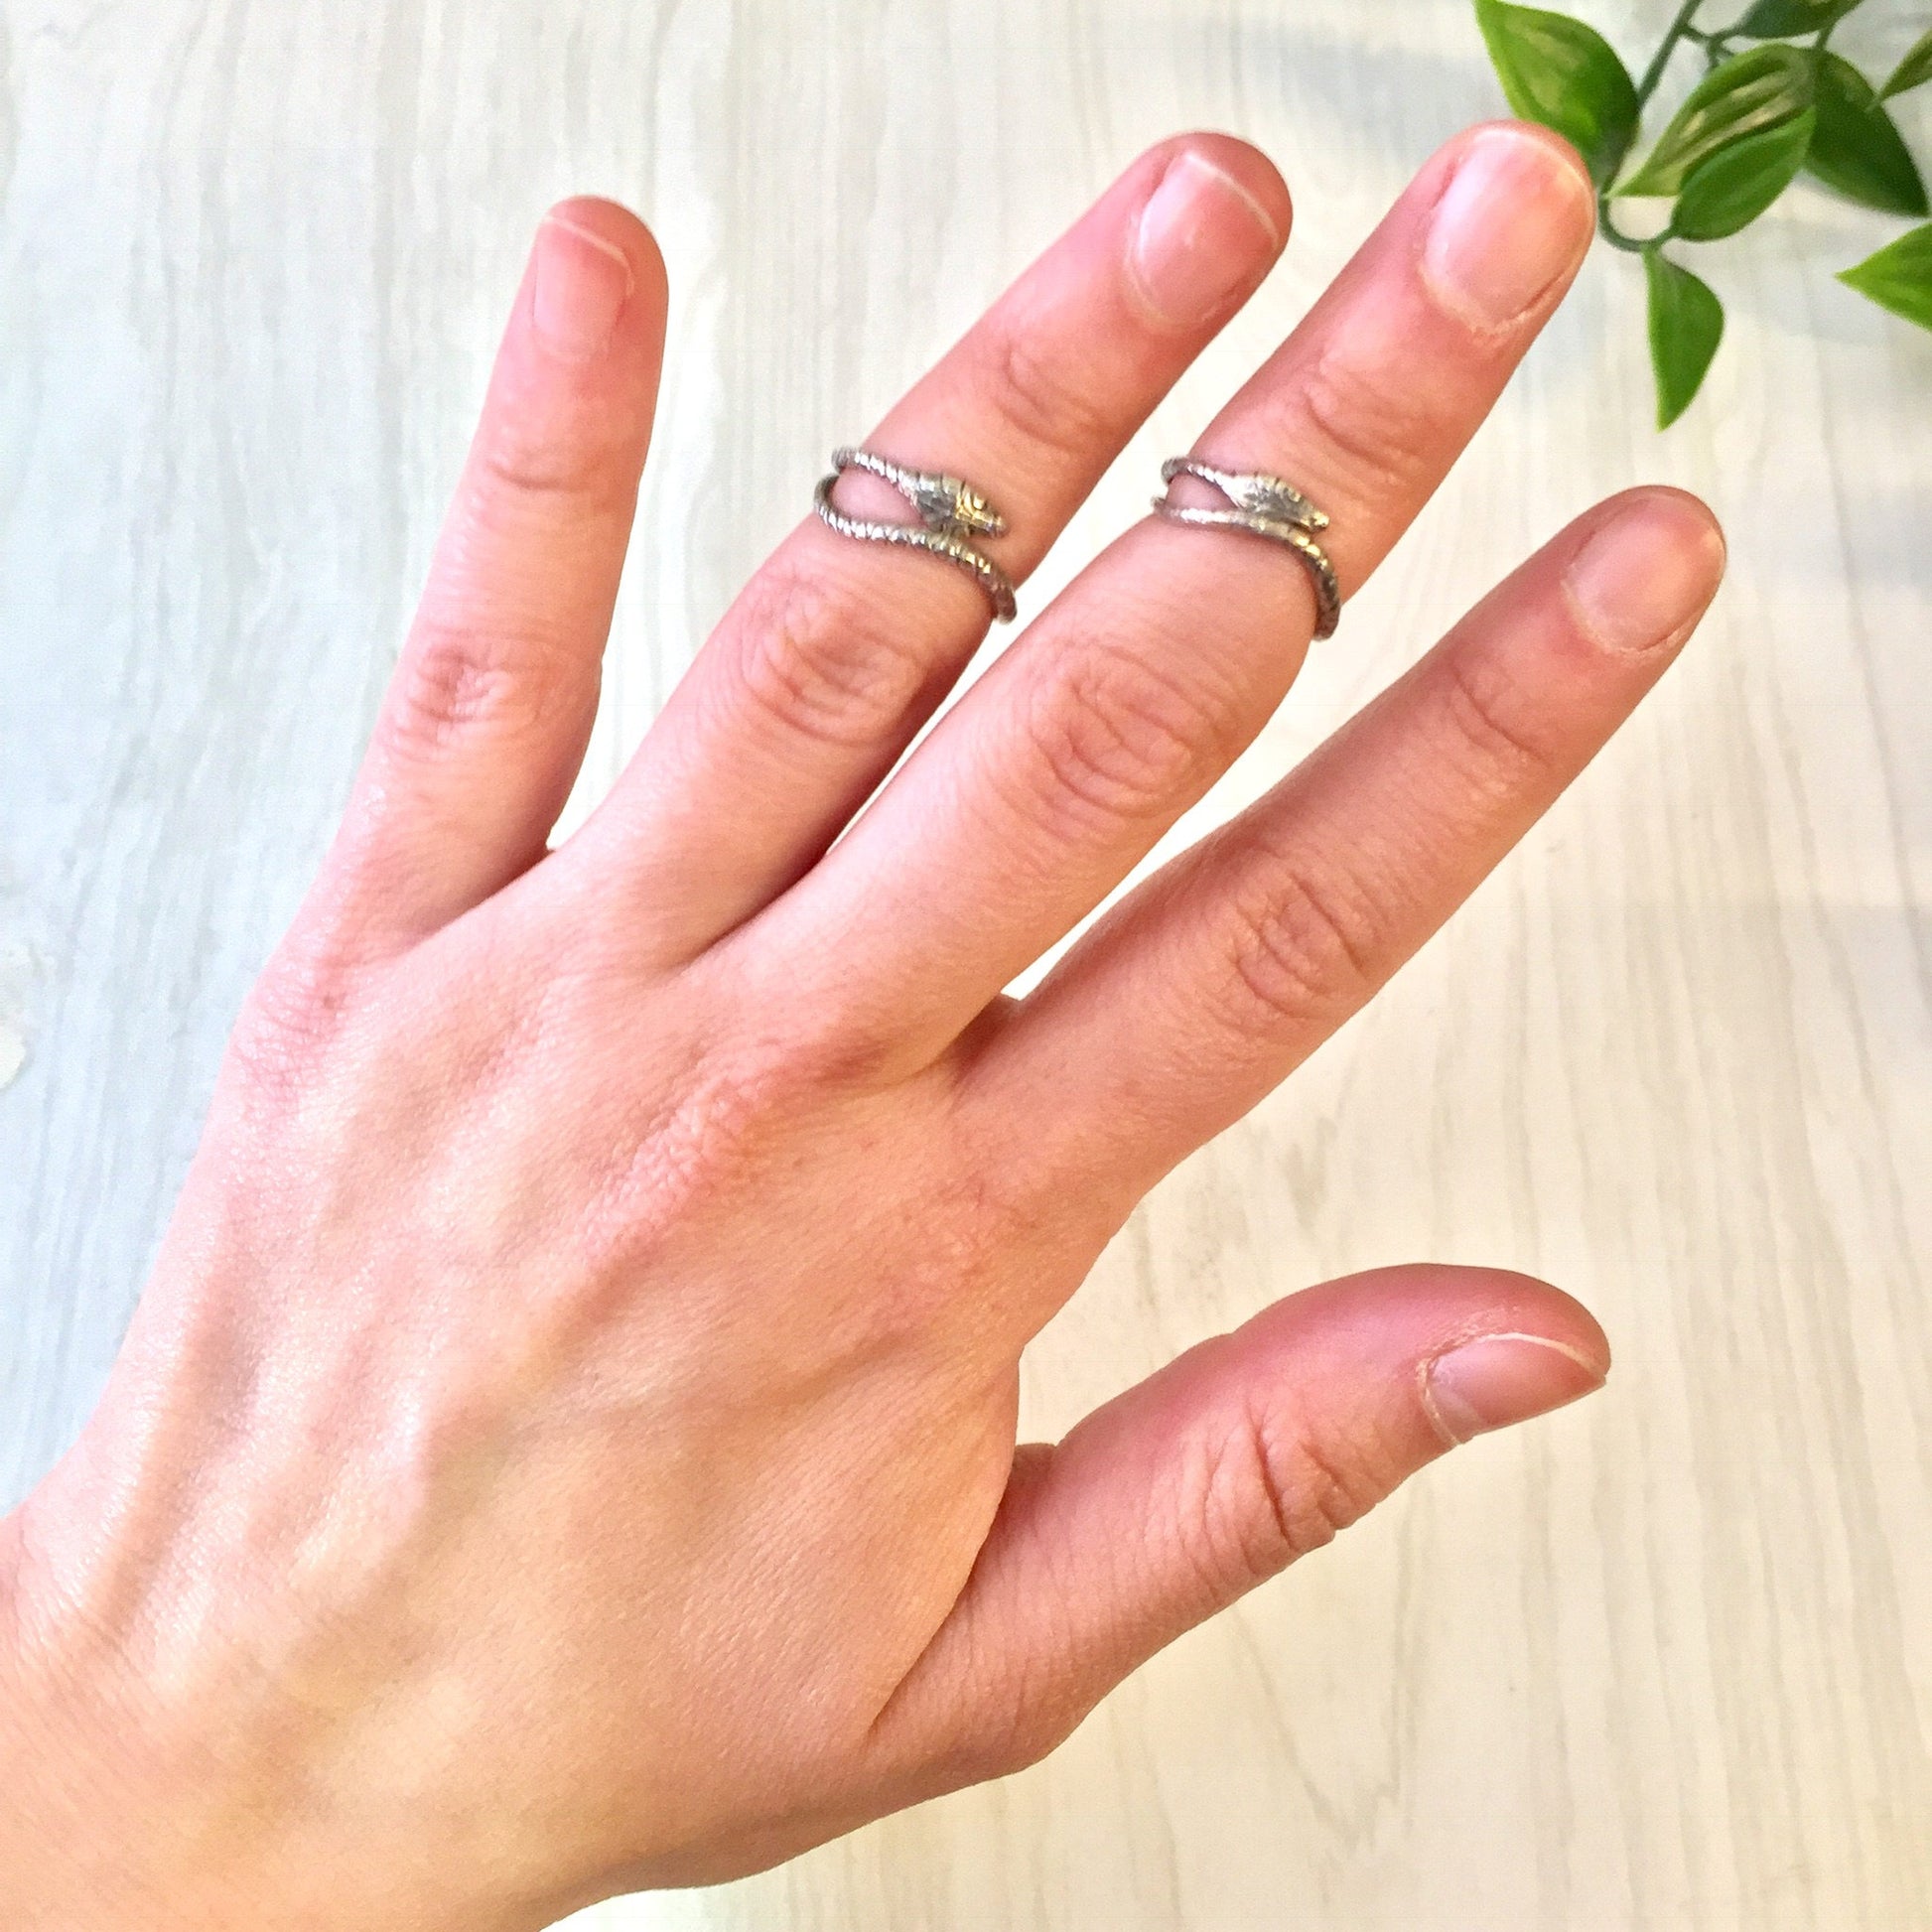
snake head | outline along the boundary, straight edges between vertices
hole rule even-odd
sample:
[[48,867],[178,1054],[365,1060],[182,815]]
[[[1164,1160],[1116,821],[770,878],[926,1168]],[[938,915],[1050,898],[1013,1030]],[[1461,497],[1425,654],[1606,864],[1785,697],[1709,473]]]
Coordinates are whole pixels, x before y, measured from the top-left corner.
[[923,522],[933,531],[956,536],[1003,534],[1008,525],[977,490],[958,478],[943,476],[919,480],[914,504]]
[[1239,480],[1238,485],[1227,491],[1240,508],[1267,519],[1311,531],[1326,529],[1329,520],[1300,490],[1278,477],[1258,476]]

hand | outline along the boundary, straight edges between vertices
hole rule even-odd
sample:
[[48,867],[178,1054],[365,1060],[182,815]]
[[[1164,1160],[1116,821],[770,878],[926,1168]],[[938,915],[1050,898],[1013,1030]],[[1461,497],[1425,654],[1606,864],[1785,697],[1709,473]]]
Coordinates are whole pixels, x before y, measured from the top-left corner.
[[[545,846],[584,750],[657,386],[666,295],[651,238],[617,207],[579,201],[544,224],[425,600],[333,855],[240,1021],[203,1149],[104,1401],[77,1447],[0,1534],[1,1892],[12,1927],[527,1928],[612,1891],[743,1874],[908,1802],[1035,1760],[1154,1651],[1337,1531],[1452,1443],[1569,1401],[1602,1381],[1607,1348],[1588,1314],[1551,1288],[1487,1271],[1408,1268],[1299,1294],[1104,1408],[1057,1448],[1015,1449],[1018,1358],[1158,1176],[1248,1109],[1373,995],[1546,809],[1663,672],[1717,588],[1723,544],[1706,511],[1671,491],[1631,494],[1568,530],[1271,795],[1126,899],[1023,1002],[1001,991],[1107,895],[1253,737],[1296,675],[1315,615],[1308,575],[1274,544],[1147,520],[1092,565],[883,785],[985,634],[981,591],[941,562],[800,526],[731,610],[610,799],[561,850]],[[1325,507],[1344,588],[1360,586],[1442,481],[1584,258],[1592,198],[1572,154],[1532,130],[1487,129],[1434,159],[1348,272],[1201,439],[1215,462],[1288,474]],[[1287,192],[1258,153],[1198,135],[1146,155],[888,418],[872,446],[984,483],[1012,523],[988,548],[1022,580],[1160,397],[1268,271],[1290,226]],[[870,478],[847,477],[842,503],[904,515]]]

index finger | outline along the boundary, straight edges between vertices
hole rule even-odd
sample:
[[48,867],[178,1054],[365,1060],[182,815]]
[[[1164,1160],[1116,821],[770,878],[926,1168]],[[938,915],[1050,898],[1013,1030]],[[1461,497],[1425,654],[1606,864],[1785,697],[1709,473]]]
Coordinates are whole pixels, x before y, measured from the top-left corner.
[[1252,1108],[1356,1012],[1441,927],[1587,765],[1667,669],[1718,591],[1725,556],[1722,534],[1706,506],[1671,489],[1636,490],[1587,514],[1500,587],[1435,649],[1260,802],[1141,887],[1080,942],[1011,1020],[972,1071],[973,1111],[990,1144],[1015,1117],[1030,1121],[1029,1158],[1041,1177],[1105,1172],[1136,1191]]

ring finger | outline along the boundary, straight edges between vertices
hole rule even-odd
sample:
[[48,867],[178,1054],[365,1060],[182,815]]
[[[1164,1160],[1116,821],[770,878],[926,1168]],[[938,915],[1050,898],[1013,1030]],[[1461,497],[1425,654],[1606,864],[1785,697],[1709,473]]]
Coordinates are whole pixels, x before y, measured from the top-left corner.
[[[918,1065],[937,1055],[1011,980],[1101,900],[1251,740],[1294,680],[1316,622],[1316,599],[1299,559],[1247,534],[1187,529],[1154,518],[1127,534],[1062,596],[925,743],[824,863],[769,913],[758,957],[781,961],[794,989],[800,960],[827,960],[826,983],[810,992],[836,1034]],[[1459,138],[1438,156],[1300,329],[1205,434],[1197,454],[1223,468],[1290,475],[1332,516],[1327,541],[1345,592],[1358,588],[1416,516],[1484,418],[1581,264],[1593,231],[1593,191],[1575,153],[1538,129],[1492,125]]]
[[[660,959],[687,958],[751,915],[814,863],[888,772],[958,676],[989,627],[987,598],[966,573],[897,549],[845,539],[809,516],[751,581],[668,703],[616,792],[579,837],[586,877],[623,882],[615,898],[638,944]],[[1286,240],[1291,214],[1286,188],[1265,156],[1226,135],[1178,137],[1142,157],[1070,232],[1049,250],[878,428],[869,448],[912,467],[960,475],[988,488],[1011,533],[983,545],[1016,582],[1028,576],[1152,408],[1265,277]],[[836,505],[852,516],[905,522],[907,508],[885,483],[849,472],[837,486]]]

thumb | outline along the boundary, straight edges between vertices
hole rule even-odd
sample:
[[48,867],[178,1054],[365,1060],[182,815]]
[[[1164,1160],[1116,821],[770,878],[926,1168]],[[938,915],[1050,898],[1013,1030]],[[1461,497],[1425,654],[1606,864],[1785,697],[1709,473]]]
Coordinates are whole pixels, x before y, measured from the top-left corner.
[[938,1791],[1021,1768],[1052,1750],[1114,1686],[1157,1651],[1350,1525],[1417,1470],[1460,1442],[1556,1409],[1602,1385],[1609,1349],[1593,1317],[1562,1292],[1520,1276],[1468,1269],[1412,1267],[1370,1274],[1307,1291],[1273,1307],[1236,1333],[1206,1342],[1089,1417],[1058,1446],[1023,1448],[995,1526],[956,1609],[881,1718],[874,1740]]

